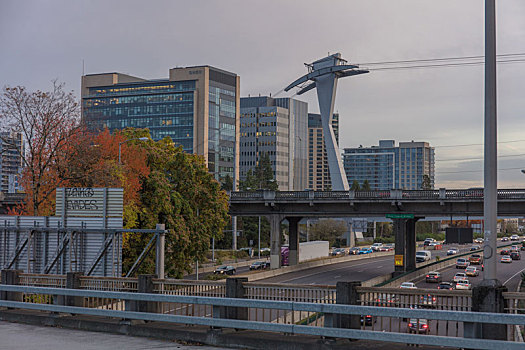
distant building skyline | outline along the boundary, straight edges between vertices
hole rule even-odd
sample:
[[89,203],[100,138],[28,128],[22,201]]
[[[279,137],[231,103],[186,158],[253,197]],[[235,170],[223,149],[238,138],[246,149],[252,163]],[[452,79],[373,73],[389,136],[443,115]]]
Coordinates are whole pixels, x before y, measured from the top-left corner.
[[0,188],[1,192],[6,193],[16,193],[22,190],[19,182],[21,173],[23,168],[23,162],[20,153],[23,153],[24,148],[23,138],[21,133],[16,133],[2,132],[0,135]]
[[290,98],[274,98],[267,96],[241,98],[240,147],[240,179],[244,180],[248,171],[255,168],[262,154],[269,154],[275,179],[281,190],[305,190],[307,183],[307,135],[308,103]]
[[168,135],[176,145],[181,145],[186,152],[204,156],[207,167],[217,180],[222,181],[228,176],[238,180],[238,167],[240,100],[239,86],[240,78],[235,74],[208,65],[169,69],[169,79],[148,80],[120,73],[91,74],[82,76],[82,117],[91,128],[100,130],[106,127],[111,131],[128,127],[149,128],[153,140],[160,140]]
[[424,175],[428,175],[430,182],[430,188],[433,189],[435,180],[435,165],[434,148],[430,146],[428,142],[400,142],[399,146],[395,146],[395,140],[380,140],[378,146],[351,148],[345,148],[343,154],[344,166],[348,181],[350,185],[356,180],[361,187],[366,179],[368,180],[371,190],[384,190],[395,189],[418,190],[422,188]]

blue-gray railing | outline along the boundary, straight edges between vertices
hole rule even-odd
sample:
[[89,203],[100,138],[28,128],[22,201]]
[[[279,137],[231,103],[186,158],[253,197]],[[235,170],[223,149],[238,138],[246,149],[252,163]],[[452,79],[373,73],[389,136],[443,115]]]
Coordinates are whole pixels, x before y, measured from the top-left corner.
[[[474,336],[468,330],[475,330],[474,324],[485,323],[505,325],[525,325],[525,315],[513,314],[500,314],[477,312],[465,312],[421,309],[397,308],[292,302],[186,296],[82,290],[70,289],[0,285],[0,291],[40,295],[65,296],[87,298],[96,298],[118,307],[111,309],[104,309],[99,306],[91,308],[48,304],[42,304],[0,300],[0,307],[13,308],[130,319],[166,322],[194,325],[296,334],[393,342],[426,345],[438,345],[459,348],[494,349],[523,349],[523,343],[451,336],[410,334],[403,332],[381,331],[339,328],[336,315],[368,315],[378,318],[388,318],[400,322],[404,318],[408,319],[442,321],[452,321],[463,325],[465,336]],[[223,307],[231,308],[262,309],[272,311],[284,310],[291,313],[299,312],[322,314],[325,322],[322,326],[299,323],[281,324],[272,322],[226,319]],[[161,313],[126,311],[126,303],[136,301],[164,304],[168,303],[212,307],[211,315],[204,313],[200,316],[190,316]]]
[[[388,200],[392,199],[415,200],[473,200],[478,201],[483,199],[484,193],[483,189],[457,189],[453,190],[441,188],[437,190],[399,190],[365,191],[270,191],[266,190],[230,192],[230,201],[269,200],[321,200],[325,199],[336,200],[362,199],[363,200]],[[525,200],[525,189],[498,189],[498,199],[503,200]]]

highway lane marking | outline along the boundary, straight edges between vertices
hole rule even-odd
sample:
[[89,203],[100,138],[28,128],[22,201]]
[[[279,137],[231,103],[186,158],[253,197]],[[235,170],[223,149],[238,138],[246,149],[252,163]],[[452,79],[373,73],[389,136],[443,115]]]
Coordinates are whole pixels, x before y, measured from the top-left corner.
[[[285,282],[289,282],[316,275],[325,274],[328,272],[326,271],[321,271],[323,272],[318,272],[306,275],[302,275],[302,276],[286,280]],[[368,259],[366,260],[370,260],[365,263],[357,264],[352,264],[351,266],[347,266],[333,269],[329,270],[331,271],[345,269],[357,266],[369,264],[375,262]],[[363,270],[359,271],[357,272],[362,272]],[[391,258],[393,257],[388,257]]]
[[522,272],[525,271],[525,268],[519,271],[504,282],[503,285],[505,285],[512,279]]
[[334,278],[338,278],[343,276],[341,275],[338,275],[334,276]]
[[384,266],[377,266],[377,268],[382,268]]

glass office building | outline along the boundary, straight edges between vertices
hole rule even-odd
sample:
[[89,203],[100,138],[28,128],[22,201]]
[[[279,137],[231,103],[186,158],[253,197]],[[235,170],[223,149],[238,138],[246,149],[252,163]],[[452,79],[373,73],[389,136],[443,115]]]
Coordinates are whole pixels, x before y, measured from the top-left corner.
[[112,131],[128,127],[141,128],[148,128],[154,141],[170,137],[175,144],[182,146],[186,152],[203,155],[208,168],[215,176],[217,180],[222,180],[227,176],[238,179],[237,158],[239,138],[238,129],[240,104],[239,95],[239,77],[235,74],[208,66],[171,69],[169,79],[155,80],[146,80],[119,73],[91,74],[82,77],[82,117],[89,127],[95,130],[107,128]]
[[361,186],[367,179],[371,190],[385,190],[396,189],[417,190],[422,189],[424,175],[429,176],[431,188],[434,189],[435,169],[434,148],[429,146],[428,142],[400,142],[397,148],[394,140],[379,140],[379,146],[351,148],[345,148],[343,156],[344,166],[348,181],[350,185],[356,180]]
[[262,154],[268,154],[271,162],[274,175],[281,191],[304,190],[307,185],[307,117],[308,103],[290,98],[272,98],[264,95],[263,97],[251,97],[241,98],[240,177],[244,181],[249,170],[255,168]]

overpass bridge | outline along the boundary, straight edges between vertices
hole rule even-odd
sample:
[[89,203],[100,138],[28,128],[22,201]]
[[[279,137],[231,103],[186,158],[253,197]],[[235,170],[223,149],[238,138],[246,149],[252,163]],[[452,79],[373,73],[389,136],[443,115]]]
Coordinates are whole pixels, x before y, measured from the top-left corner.
[[[271,227],[271,249],[270,256],[272,269],[280,267],[280,224],[285,218],[289,223],[289,261],[291,266],[299,262],[299,244],[298,223],[302,218],[323,217],[372,217],[385,218],[388,214],[394,223],[395,243],[395,255],[403,255],[403,266],[396,266],[396,272],[400,273],[414,270],[416,266],[415,257],[416,247],[415,224],[419,219],[431,217],[483,217],[484,189],[464,189],[450,190],[442,188],[437,190],[422,190],[354,191],[273,191],[264,190],[247,192],[231,192],[229,213],[233,216],[267,216]],[[520,217],[525,215],[525,189],[498,189],[498,217]]]

